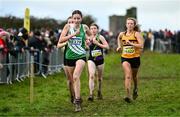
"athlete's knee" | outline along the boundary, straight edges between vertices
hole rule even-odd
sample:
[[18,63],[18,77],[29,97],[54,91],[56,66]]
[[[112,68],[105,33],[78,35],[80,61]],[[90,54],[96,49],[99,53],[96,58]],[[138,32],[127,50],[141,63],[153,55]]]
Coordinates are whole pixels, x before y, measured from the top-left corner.
[[73,80],[70,80],[68,81],[70,86],[71,85],[73,84]]
[[72,81],[73,77],[72,79],[72,76],[68,76],[67,79],[68,80]]
[[125,78],[127,80],[131,80],[131,76],[130,75],[126,75]]
[[74,82],[78,80],[79,80],[79,76],[77,75],[73,75],[73,80]]
[[99,79],[98,77],[98,81],[101,82],[103,80],[101,76]]
[[94,80],[94,78],[95,76],[90,74],[89,77],[90,80]]
[[137,80],[137,76],[135,76],[131,77],[135,80]]

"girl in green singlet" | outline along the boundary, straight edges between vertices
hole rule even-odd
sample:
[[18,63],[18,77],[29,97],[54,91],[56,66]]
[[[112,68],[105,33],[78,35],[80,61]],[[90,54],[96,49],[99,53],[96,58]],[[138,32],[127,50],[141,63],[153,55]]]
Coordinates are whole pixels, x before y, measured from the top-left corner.
[[76,112],[81,111],[81,103],[82,101],[80,95],[80,77],[85,65],[86,61],[86,57],[85,44],[86,40],[85,35],[91,36],[91,33],[87,25],[83,24],[81,24],[82,20],[82,15],[81,11],[77,10],[75,10],[74,12],[73,10],[72,16],[74,24],[75,25],[70,25],[66,24],[63,29],[60,38],[60,42],[64,42],[68,41],[67,49],[66,52],[65,57],[67,61],[67,69],[70,75],[73,79],[73,83],[75,95],[74,104],[75,102],[75,110]]

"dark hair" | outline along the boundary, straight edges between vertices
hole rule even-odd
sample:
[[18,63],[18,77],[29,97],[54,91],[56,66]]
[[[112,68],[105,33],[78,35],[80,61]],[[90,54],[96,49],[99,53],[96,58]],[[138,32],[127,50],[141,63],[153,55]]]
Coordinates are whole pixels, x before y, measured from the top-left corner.
[[39,30],[36,30],[34,33],[35,36],[41,36],[41,34]]
[[78,14],[82,17],[83,17],[81,11],[79,10],[74,10],[72,13],[72,17],[74,14]]
[[72,18],[72,16],[70,16],[66,19],[68,20]]
[[71,17],[73,16],[69,16],[67,19],[67,24],[68,22],[68,20],[73,18]]
[[96,26],[98,30],[99,28],[99,26],[95,23],[93,23],[89,26],[91,27],[92,26]]
[[132,20],[134,23],[134,27],[135,25],[134,29],[135,31],[140,32],[140,29],[136,19],[132,17],[129,17],[125,20],[127,21],[128,20]]
[[22,29],[21,27],[19,33],[23,34],[20,36],[21,37],[26,40],[27,38],[28,40],[28,32],[26,28],[22,27]]

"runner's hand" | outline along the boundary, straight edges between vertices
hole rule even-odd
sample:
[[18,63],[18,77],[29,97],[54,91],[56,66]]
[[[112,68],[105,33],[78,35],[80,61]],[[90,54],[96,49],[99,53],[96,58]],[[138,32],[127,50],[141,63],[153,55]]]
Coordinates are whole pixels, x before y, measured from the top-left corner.
[[80,30],[79,29],[75,32],[75,36],[79,34],[80,34]]
[[97,45],[98,45],[99,42],[95,39],[97,38],[94,38],[93,41],[94,44]]
[[121,47],[117,47],[116,51],[118,52],[121,51]]
[[133,45],[133,43],[128,40],[125,42],[129,45]]
[[86,39],[86,43],[88,47],[91,43],[91,40],[90,39]]

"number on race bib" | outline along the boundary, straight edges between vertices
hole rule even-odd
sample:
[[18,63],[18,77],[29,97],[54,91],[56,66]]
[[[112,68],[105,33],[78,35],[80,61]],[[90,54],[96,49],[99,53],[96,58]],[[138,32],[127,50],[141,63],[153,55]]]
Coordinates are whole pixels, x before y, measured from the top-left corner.
[[135,50],[133,46],[126,46],[124,47],[123,48],[123,54],[132,54],[136,51]]
[[93,57],[95,57],[103,55],[102,54],[101,50],[95,50],[91,51],[92,58]]
[[82,44],[82,39],[78,37],[75,37],[71,39],[71,43],[72,45],[76,45],[81,46]]

